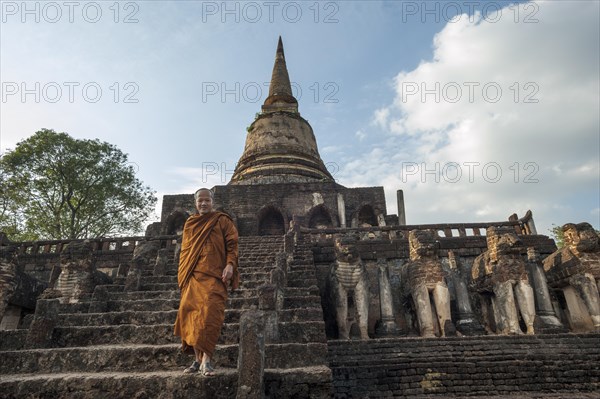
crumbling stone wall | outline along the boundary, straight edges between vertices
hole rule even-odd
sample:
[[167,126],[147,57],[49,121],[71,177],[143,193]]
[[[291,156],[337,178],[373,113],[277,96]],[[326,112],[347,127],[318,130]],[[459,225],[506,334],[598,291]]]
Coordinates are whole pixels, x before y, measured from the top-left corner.
[[14,260],[15,246],[0,246],[0,321],[2,319],[11,299],[17,286],[16,275],[17,272]]
[[16,245],[10,244],[9,245],[0,246],[0,329],[14,329],[19,327],[22,318],[24,314],[31,313],[35,308],[37,299],[48,285],[24,273],[18,262]]

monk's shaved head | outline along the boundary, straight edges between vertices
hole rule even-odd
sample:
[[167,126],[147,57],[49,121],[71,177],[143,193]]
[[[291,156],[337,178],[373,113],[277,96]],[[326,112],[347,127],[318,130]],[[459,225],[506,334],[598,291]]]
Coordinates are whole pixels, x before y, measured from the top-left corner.
[[199,188],[194,194],[194,199],[197,200],[200,193],[200,192],[205,191],[207,191],[212,199],[214,200],[214,195],[213,191],[207,188]]
[[212,212],[213,202],[214,196],[213,192],[209,189],[205,188],[200,188],[202,189],[197,190],[194,195],[196,208],[200,214],[206,214]]

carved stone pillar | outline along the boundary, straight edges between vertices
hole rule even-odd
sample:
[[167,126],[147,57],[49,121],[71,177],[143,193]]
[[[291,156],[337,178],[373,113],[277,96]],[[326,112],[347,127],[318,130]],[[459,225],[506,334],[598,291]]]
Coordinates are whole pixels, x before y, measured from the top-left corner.
[[546,277],[543,270],[543,266],[540,261],[539,256],[534,247],[528,247],[527,251],[529,266],[529,273],[532,279],[535,297],[536,310],[535,327],[536,331],[546,333],[557,333],[566,332],[567,330],[558,319],[553,308],[549,290]]
[[345,204],[343,196],[343,194],[339,193],[338,192],[337,197],[338,212],[340,223],[340,227],[344,228],[347,226],[346,225]]
[[275,284],[264,284],[257,288],[259,304],[258,307],[262,311],[264,340],[268,343],[274,343],[279,342],[278,315],[277,309],[282,305],[283,298],[279,289]]
[[380,336],[398,335],[398,330],[394,316],[392,292],[391,283],[390,285],[387,263],[385,259],[378,259],[377,262],[378,269],[379,291],[381,318],[381,324],[377,332]]
[[264,397],[264,376],[265,354],[265,322],[264,313],[260,311],[250,310],[242,314],[240,322],[240,336],[238,360],[238,385],[236,399],[260,399]]
[[458,312],[458,319],[455,324],[458,331],[465,335],[480,335],[485,333],[485,331],[476,318],[473,312],[470,300],[468,288],[464,278],[463,277],[458,263],[453,252],[449,250],[448,254],[450,267],[452,271],[451,276],[455,289]]

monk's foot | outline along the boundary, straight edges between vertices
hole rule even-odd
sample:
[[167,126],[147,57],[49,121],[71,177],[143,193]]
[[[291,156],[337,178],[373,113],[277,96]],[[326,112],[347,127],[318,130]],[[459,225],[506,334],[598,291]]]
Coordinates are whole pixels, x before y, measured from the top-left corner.
[[201,374],[204,376],[212,376],[216,375],[216,373],[214,369],[210,363],[208,362],[201,364]]
[[185,369],[184,368],[184,373],[189,374],[193,373],[197,373],[200,369],[200,364],[198,361],[194,361],[191,366],[190,366]]

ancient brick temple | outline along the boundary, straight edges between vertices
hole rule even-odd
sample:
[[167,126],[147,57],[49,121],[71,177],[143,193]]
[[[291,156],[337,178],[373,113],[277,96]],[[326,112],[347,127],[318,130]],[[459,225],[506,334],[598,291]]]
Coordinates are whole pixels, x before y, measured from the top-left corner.
[[558,250],[553,240],[536,232],[531,212],[496,222],[419,225],[405,225],[403,193],[398,190],[398,215],[388,215],[383,187],[348,188],[336,183],[320,158],[313,129],[301,115],[291,87],[281,38],[278,44],[268,97],[248,130],[245,147],[229,184],[214,187],[216,208],[230,214],[239,228],[241,288],[229,297],[223,331],[214,359],[219,373],[212,378],[181,373],[191,359],[181,354],[172,329],[180,299],[176,279],[181,230],[194,209],[193,193],[164,196],[161,221],[149,226],[144,237],[67,241],[11,242],[0,233],[0,398],[301,398],[446,397],[512,395],[523,397],[600,397],[600,241],[589,223],[565,224],[565,247]]

